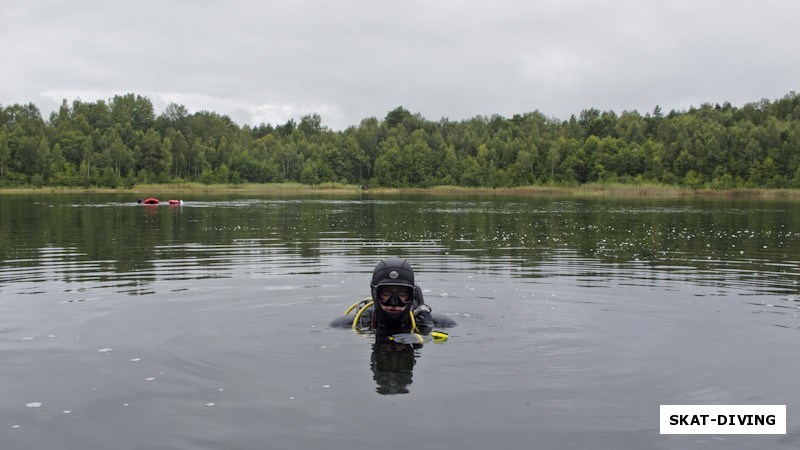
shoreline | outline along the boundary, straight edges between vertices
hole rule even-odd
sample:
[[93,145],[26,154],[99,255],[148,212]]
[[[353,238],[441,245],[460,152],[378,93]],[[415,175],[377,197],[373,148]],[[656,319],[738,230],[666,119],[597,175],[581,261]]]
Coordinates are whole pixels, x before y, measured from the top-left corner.
[[570,187],[558,186],[523,186],[507,188],[476,188],[453,186],[437,186],[429,188],[393,188],[379,187],[362,190],[360,186],[334,183],[327,183],[313,186],[296,183],[242,184],[218,184],[208,185],[196,183],[184,184],[144,184],[122,189],[106,188],[46,187],[36,188],[1,188],[0,194],[78,194],[82,193],[105,194],[127,194],[142,197],[156,195],[199,194],[246,194],[250,195],[287,194],[301,195],[312,194],[358,194],[401,195],[405,194],[424,195],[486,195],[499,196],[596,198],[605,197],[632,198],[707,198],[800,200],[800,189],[781,189],[739,188],[726,190],[694,189],[665,185],[648,184],[643,185],[609,184],[596,183]]

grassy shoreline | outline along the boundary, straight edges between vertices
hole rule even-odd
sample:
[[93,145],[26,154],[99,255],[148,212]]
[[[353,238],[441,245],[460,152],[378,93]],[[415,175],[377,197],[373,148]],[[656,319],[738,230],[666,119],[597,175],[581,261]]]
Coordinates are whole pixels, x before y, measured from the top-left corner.
[[127,194],[138,197],[161,195],[180,196],[186,194],[245,194],[249,195],[290,194],[302,195],[309,194],[350,194],[371,193],[385,195],[400,195],[407,194],[426,195],[494,195],[501,196],[595,198],[608,197],[631,198],[732,198],[800,200],[800,189],[751,189],[741,188],[726,190],[694,189],[665,185],[652,184],[636,185],[595,183],[571,187],[553,186],[530,186],[506,188],[470,188],[454,186],[438,186],[430,188],[371,188],[365,191],[358,186],[332,183],[311,186],[297,183],[253,184],[224,184],[208,185],[196,183],[184,184],[149,184],[137,185],[132,188],[79,188],[57,187],[29,188],[8,188],[0,189],[0,194],[55,194],[110,193]]

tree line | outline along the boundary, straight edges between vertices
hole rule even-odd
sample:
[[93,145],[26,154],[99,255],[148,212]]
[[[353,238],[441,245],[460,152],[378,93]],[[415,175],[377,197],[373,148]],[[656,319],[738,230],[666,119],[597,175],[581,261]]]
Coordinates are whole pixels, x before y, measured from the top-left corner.
[[763,100],[736,107],[728,103],[703,105],[665,114],[657,105],[652,112],[584,110],[563,121],[537,111],[506,117],[492,115],[454,121],[443,118],[434,122],[399,106],[381,119],[371,117],[339,132],[323,126],[320,115],[312,114],[279,125],[239,126],[226,115],[205,111],[190,114],[184,106],[172,103],[158,116],[150,99],[134,94],[118,95],[104,102],[66,101],[45,120],[35,104],[0,106],[0,187],[29,186],[71,186],[130,187],[139,183],[247,183],[297,182],[312,185],[327,182],[395,187],[427,187],[438,185],[477,187],[503,187],[551,184],[568,186],[594,182],[653,183],[720,189],[743,187],[774,188],[800,188],[800,96],[794,91],[775,101]]

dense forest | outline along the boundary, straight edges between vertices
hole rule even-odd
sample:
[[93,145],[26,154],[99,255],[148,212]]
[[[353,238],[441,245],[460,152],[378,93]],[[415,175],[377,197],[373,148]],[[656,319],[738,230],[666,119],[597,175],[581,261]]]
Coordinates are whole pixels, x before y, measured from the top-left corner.
[[382,118],[365,118],[360,124],[337,132],[324,126],[316,113],[280,125],[240,126],[224,115],[205,111],[190,114],[183,105],[171,104],[158,116],[150,99],[131,93],[91,103],[67,100],[45,120],[35,104],[0,106],[0,187],[29,186],[69,186],[130,187],[139,183],[263,183],[292,181],[312,185],[328,182],[396,187],[426,187],[444,185],[479,187],[503,187],[546,184],[567,186],[593,182],[660,183],[698,188],[726,189],[739,187],[800,188],[800,95],[793,92],[775,101],[764,100],[737,107],[730,104],[707,104],[665,114],[658,107],[643,116],[636,111],[613,112],[588,109],[562,122],[537,111],[506,118],[497,115],[454,121],[444,118],[432,122],[399,106]]

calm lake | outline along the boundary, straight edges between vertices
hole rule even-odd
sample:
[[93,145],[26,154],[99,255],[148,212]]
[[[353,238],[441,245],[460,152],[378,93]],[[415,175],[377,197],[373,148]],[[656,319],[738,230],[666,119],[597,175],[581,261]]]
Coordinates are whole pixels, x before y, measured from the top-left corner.
[[[5,450],[168,449],[490,449],[534,448],[553,449],[792,449],[800,447],[800,203],[700,200],[580,200],[474,197],[382,197],[367,193],[348,197],[271,197],[221,196],[184,199],[184,206],[140,206],[128,195],[0,195],[0,448]],[[369,294],[369,280],[376,261],[395,254],[411,260],[428,305],[458,322],[445,343],[430,342],[418,349],[382,349],[368,336],[328,327],[329,321]],[[663,404],[787,404],[787,435],[659,435],[659,408]]]

